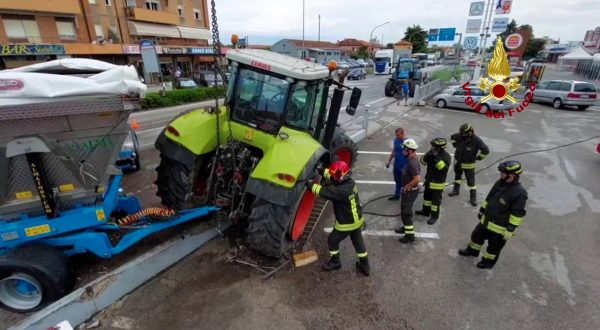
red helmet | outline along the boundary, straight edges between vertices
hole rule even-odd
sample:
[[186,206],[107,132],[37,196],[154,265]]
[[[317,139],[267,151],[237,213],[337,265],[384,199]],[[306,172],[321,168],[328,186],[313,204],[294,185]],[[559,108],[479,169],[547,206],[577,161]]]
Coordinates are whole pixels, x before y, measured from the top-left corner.
[[336,161],[331,164],[330,165],[328,169],[331,178],[338,182],[341,182],[344,178],[350,171],[349,167],[345,162],[341,161]]

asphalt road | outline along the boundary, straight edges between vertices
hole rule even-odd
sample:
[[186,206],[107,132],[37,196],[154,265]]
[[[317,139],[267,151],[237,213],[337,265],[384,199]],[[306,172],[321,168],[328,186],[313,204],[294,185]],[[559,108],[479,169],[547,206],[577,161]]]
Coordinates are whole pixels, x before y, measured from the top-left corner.
[[[597,225],[600,214],[600,154],[595,152],[597,139],[554,150],[525,154],[513,158],[521,161],[525,168],[521,181],[529,193],[525,220],[516,237],[509,241],[494,269],[483,271],[475,267],[476,259],[457,256],[457,250],[464,247],[476,222],[477,208],[469,206],[467,190],[463,187],[460,196],[451,198],[444,194],[441,219],[435,226],[428,226],[424,217],[416,217],[416,230],[421,236],[413,246],[402,246],[390,231],[398,222],[397,217],[366,216],[368,227],[366,238],[373,274],[368,279],[358,275],[354,267],[354,254],[349,241],[341,245],[343,269],[332,274],[322,273],[318,268],[327,257],[325,227],[330,227],[333,221],[331,210],[327,211],[309,245],[319,252],[320,262],[297,269],[286,269],[270,280],[264,281],[261,273],[248,266],[226,262],[227,239],[217,240],[182,261],[99,315],[100,329],[453,329],[600,329],[600,259],[598,255],[600,230]],[[403,107],[393,103],[381,109],[370,128],[371,137],[359,144],[361,154],[354,170],[362,203],[392,192],[391,172],[384,168],[385,154],[391,149],[394,128],[401,125],[426,151],[428,141],[437,136],[450,136],[463,122],[470,122],[490,148],[491,153],[477,168],[491,167],[477,175],[478,197],[482,200],[498,176],[495,160],[517,153],[547,149],[597,136],[600,125],[600,109],[594,107],[587,111],[559,110],[535,104],[510,119],[493,119],[468,111],[422,107]],[[399,204],[384,199],[366,206],[367,211],[392,214],[399,212]],[[149,189],[148,184],[137,177],[125,178],[130,189]],[[147,156],[156,160],[156,154],[148,149]],[[415,205],[415,210],[422,201],[421,195]],[[448,183],[454,179],[449,173]]]

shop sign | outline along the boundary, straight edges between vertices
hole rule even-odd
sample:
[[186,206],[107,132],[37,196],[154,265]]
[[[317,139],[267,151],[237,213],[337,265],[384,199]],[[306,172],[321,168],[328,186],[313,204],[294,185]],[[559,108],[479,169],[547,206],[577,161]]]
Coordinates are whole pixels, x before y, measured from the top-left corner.
[[[123,53],[126,54],[140,54],[140,49],[139,45],[123,45]],[[157,45],[155,46],[156,50],[156,53],[159,54],[163,54],[164,50],[163,47]]]
[[0,45],[0,56],[9,56],[32,55],[50,55],[65,54],[64,46],[56,44],[16,44],[12,45],[8,44],[6,45]]
[[163,52],[167,54],[184,54],[185,52],[186,51],[182,48],[163,48]]
[[197,55],[213,55],[214,53],[213,48],[188,48],[187,51],[188,54]]

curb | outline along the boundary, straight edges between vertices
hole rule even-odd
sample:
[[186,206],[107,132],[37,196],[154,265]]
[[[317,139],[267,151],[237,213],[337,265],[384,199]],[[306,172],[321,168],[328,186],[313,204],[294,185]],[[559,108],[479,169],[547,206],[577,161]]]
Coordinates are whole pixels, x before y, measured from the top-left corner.
[[87,284],[15,325],[7,330],[46,330],[53,327],[59,323],[66,320],[74,327],[84,322],[132,291],[176,263],[208,242],[219,235],[225,228],[214,228],[198,234],[191,234],[185,235],[180,239],[165,243],[151,250],[111,272]]

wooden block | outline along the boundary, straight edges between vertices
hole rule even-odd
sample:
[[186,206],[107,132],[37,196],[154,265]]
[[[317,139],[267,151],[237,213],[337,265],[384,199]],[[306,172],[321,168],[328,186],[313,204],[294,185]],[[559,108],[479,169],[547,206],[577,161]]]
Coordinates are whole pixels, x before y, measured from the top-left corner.
[[305,252],[294,255],[293,258],[295,267],[300,267],[314,262],[318,260],[318,256],[315,250],[310,250]]

